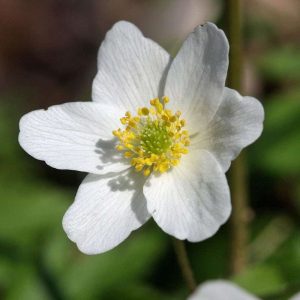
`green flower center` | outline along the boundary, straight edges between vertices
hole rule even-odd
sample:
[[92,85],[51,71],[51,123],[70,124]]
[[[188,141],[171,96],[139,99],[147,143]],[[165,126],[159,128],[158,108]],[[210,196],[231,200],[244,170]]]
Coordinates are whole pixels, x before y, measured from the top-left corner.
[[144,150],[150,154],[152,153],[155,154],[160,155],[158,154],[166,153],[172,144],[172,140],[168,133],[167,129],[165,124],[158,124],[158,122],[152,121],[150,121],[143,129],[141,135],[141,146]]
[[178,165],[182,155],[187,154],[190,143],[189,135],[188,131],[183,129],[186,123],[186,120],[180,118],[182,112],[178,111],[175,113],[165,107],[169,101],[169,97],[164,96],[161,101],[157,98],[150,100],[151,108],[143,107],[137,108],[137,115],[133,115],[128,111],[120,120],[125,129],[119,128],[113,131],[113,135],[120,141],[116,146],[117,151],[124,151],[124,157],[130,159],[131,164],[137,172],[142,171],[145,176],[149,176],[152,171],[162,173],[167,172],[170,168]]

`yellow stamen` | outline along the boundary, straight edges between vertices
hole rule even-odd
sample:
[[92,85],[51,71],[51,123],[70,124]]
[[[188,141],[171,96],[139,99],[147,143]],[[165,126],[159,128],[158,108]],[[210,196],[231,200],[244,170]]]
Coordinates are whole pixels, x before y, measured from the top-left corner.
[[121,122],[124,126],[127,122],[127,118],[124,117],[120,119]]
[[148,168],[143,171],[144,176],[146,176],[146,177],[150,175],[151,171],[152,170]]
[[120,151],[124,150],[124,146],[122,145],[117,145],[116,148],[119,152]]
[[177,119],[176,116],[171,116],[170,118],[170,122],[174,123],[174,121],[175,123]]
[[142,114],[146,116],[147,115],[149,115],[149,109],[145,107],[144,106],[141,110]]
[[126,158],[129,158],[133,156],[133,152],[126,151],[124,154],[125,159]]
[[181,155],[189,153],[187,148],[190,144],[189,134],[187,130],[181,130],[186,124],[185,119],[180,119],[181,112],[177,111],[175,114],[170,110],[165,108],[166,104],[170,101],[168,97],[164,96],[161,103],[158,97],[150,101],[150,108],[145,107],[137,108],[137,116],[132,116],[129,111],[125,113],[125,116],[120,119],[125,128],[124,130],[118,129],[113,131],[113,135],[118,139],[119,143],[115,148],[119,151],[124,151],[124,157],[131,160],[131,164],[138,172],[142,171],[145,176],[149,176],[152,171],[162,173],[167,172],[170,168],[175,167],[180,163]]
[[163,97],[162,98],[162,99],[165,104],[169,103],[170,99],[169,101],[169,97],[165,96]]

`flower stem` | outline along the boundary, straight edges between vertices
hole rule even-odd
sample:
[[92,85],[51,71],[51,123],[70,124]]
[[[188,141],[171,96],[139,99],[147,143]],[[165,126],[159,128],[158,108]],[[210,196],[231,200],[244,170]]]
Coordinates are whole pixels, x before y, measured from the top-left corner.
[[230,265],[231,273],[234,274],[238,273],[244,269],[247,263],[248,255],[247,247],[248,237],[248,213],[249,209],[248,207],[247,186],[246,181],[247,177],[245,159],[245,153],[243,153],[233,164],[231,171],[231,180],[232,200],[233,210],[231,218],[231,233],[232,237],[231,242],[231,261]]
[[[248,220],[247,216],[249,211],[248,207],[247,178],[247,170],[245,153],[243,153],[233,162],[230,174],[230,178],[232,197],[232,201],[233,209],[231,219],[231,253],[230,268],[232,273],[235,274],[243,270],[247,262],[247,251],[248,229]],[[241,4],[240,0],[226,0],[225,3],[227,27],[227,31],[230,45],[228,80],[227,83],[229,87],[241,92],[242,88],[242,27]]]
[[191,266],[188,257],[186,249],[184,242],[175,238],[173,238],[173,242],[174,248],[177,258],[182,274],[183,277],[187,285],[188,289],[192,292],[196,289],[197,285]]

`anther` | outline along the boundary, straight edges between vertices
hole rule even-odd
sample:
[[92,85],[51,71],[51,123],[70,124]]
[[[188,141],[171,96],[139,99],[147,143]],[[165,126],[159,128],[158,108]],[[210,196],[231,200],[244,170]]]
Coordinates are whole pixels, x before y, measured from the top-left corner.
[[169,101],[169,97],[165,96],[162,98],[162,99],[165,104],[169,103],[170,99]]
[[150,175],[151,171],[148,167],[147,169],[145,169],[143,173],[145,175],[143,176],[147,176],[146,177]]
[[158,97],[149,101],[151,105],[149,108],[145,107],[137,108],[137,116],[132,116],[130,112],[126,112],[124,117],[120,119],[121,123],[126,126],[124,130],[118,129],[113,131],[112,134],[119,139],[119,144],[115,147],[119,151],[124,151],[124,157],[130,159],[130,163],[134,167],[136,171],[142,171],[145,176],[149,176],[152,171],[162,173],[179,164],[182,155],[188,153],[188,149],[186,147],[190,145],[189,136],[187,130],[181,130],[186,123],[184,119],[180,119],[181,112],[174,113],[170,110],[164,108],[169,101],[169,97],[165,96],[160,101]]
[[141,110],[142,114],[145,115],[149,115],[149,109],[145,107],[144,106]]

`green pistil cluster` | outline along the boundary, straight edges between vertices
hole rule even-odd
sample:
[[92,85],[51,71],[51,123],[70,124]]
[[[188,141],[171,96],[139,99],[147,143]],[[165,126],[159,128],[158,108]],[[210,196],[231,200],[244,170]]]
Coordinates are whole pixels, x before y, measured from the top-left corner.
[[163,153],[166,153],[172,144],[172,141],[169,135],[165,124],[157,124],[157,122],[150,121],[143,129],[141,135],[141,145],[144,150],[150,154],[155,154],[159,155]]
[[164,96],[161,103],[158,97],[150,101],[151,108],[143,107],[137,108],[137,115],[133,116],[130,112],[126,112],[124,117],[120,119],[122,125],[126,126],[124,130],[118,129],[113,131],[113,135],[119,140],[119,144],[115,147],[119,151],[124,151],[124,157],[130,159],[130,162],[137,172],[143,171],[144,176],[149,176],[152,171],[162,173],[167,172],[170,168],[178,165],[183,154],[188,154],[187,148],[190,144],[188,131],[183,129],[186,123],[185,120],[180,118],[181,112],[174,113],[170,110],[166,109],[166,105],[169,101],[168,97]]

